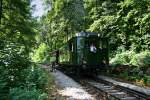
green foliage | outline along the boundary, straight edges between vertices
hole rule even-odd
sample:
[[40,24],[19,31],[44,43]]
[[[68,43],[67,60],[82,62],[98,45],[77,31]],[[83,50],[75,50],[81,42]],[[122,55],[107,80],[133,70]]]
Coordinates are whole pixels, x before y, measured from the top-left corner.
[[138,53],[136,53],[132,51],[124,51],[121,53],[117,53],[115,57],[111,59],[110,63],[111,62],[113,64],[129,64],[142,67],[146,67],[150,66],[150,51],[145,51]]
[[46,73],[36,65],[32,64],[30,59],[29,54],[35,45],[34,33],[38,31],[35,28],[36,24],[37,24],[36,20],[32,19],[31,16],[31,9],[30,4],[31,0],[0,0],[4,2],[2,2],[2,7],[0,3],[0,21],[1,19],[0,28],[0,99],[3,100],[25,100],[29,99],[36,100],[43,100],[47,99],[46,90],[45,92],[45,87],[48,83],[48,77]]
[[119,76],[123,78],[128,79],[128,75],[129,77],[128,72],[124,71],[126,72],[120,73],[120,75]]
[[7,42],[5,46],[4,45],[3,50],[0,50],[1,51],[0,54],[0,66],[1,74],[0,72],[1,76],[0,77],[4,80],[6,81],[8,86],[17,86],[17,83],[21,80],[20,73],[23,69],[25,69],[29,66],[30,66],[31,63],[30,62],[25,48],[24,45],[17,43]]
[[45,43],[47,43],[51,49],[52,52],[55,49],[60,48],[63,44],[65,42],[71,37],[75,35],[74,33],[80,31],[85,31],[85,30],[99,33],[102,37],[109,37],[110,51],[112,52],[116,51],[118,47],[122,46],[125,47],[125,50],[132,50],[137,52],[144,51],[150,48],[149,43],[150,45],[150,34],[149,36],[150,30],[149,28],[150,24],[150,16],[149,11],[150,5],[149,1],[145,0],[119,0],[121,1],[115,0],[106,0],[102,1],[90,0],[52,0],[51,3],[52,9],[46,16],[42,18],[41,22],[44,27],[39,31],[45,32],[44,37]]
[[59,61],[62,62],[69,62],[69,56],[70,58],[68,48],[69,48],[67,44],[64,45],[60,48],[61,54],[59,58]]
[[146,51],[142,52],[133,56],[130,62],[133,66],[134,65],[142,67],[149,67],[150,65],[150,51]]
[[54,51],[54,49],[58,49],[59,48],[71,37],[75,35],[75,33],[83,30],[85,21],[84,22],[85,13],[84,8],[84,4],[83,0],[52,0],[51,6],[52,8],[47,15],[43,16],[41,20],[40,21],[41,24],[39,28],[40,29],[39,32],[45,34],[40,38],[43,38],[44,42],[52,49],[49,51]]
[[18,83],[20,87],[14,88],[13,87],[10,91],[10,94],[9,95],[12,100],[21,100],[19,99],[24,100],[30,99],[35,100],[44,100],[48,99],[45,89],[48,84],[48,78],[49,78],[48,76],[43,69],[42,70],[39,66],[35,66],[35,65],[31,67],[28,67],[28,69],[24,69],[21,73],[21,76],[23,80],[19,83]]
[[[142,85],[145,84],[149,85],[150,83],[149,77],[150,69],[150,51],[143,51],[139,53],[136,53],[132,51],[122,51],[122,53],[117,52],[119,53],[113,58],[112,57],[111,64],[115,66],[112,69],[112,73],[115,74],[119,75],[119,77],[121,77],[131,81],[136,81],[136,83],[138,83]],[[127,66],[122,67],[122,64],[130,64],[127,68]]]
[[43,93],[40,92],[40,91],[33,88],[34,89],[30,90],[27,88],[24,89],[20,88],[12,88],[10,91],[10,92],[9,96],[11,100],[47,100],[48,98],[47,99],[47,94]]
[[145,51],[138,53],[136,53],[132,51],[123,51],[122,53],[118,52],[115,57],[111,59],[110,63],[113,64],[129,64],[137,66],[146,67],[150,66],[150,52],[149,51]]
[[48,76],[43,69],[42,69],[38,66],[34,66],[36,65],[32,66],[27,69],[23,70],[21,74],[22,74],[22,78],[24,81],[22,85],[24,85],[29,88],[35,87],[35,88],[43,90],[41,89],[45,89],[44,88],[48,83]]
[[32,56],[32,60],[35,62],[42,63],[51,61],[50,60],[50,55],[49,48],[45,43],[41,43],[38,48],[38,50],[37,48]]
[[127,51],[123,52],[118,54],[117,53],[115,57],[111,59],[110,63],[113,64],[129,64],[131,59],[134,54],[135,56],[135,52],[131,51]]
[[[1,79],[0,80],[0,99],[4,100],[5,99],[8,97],[8,93],[9,91],[6,86],[7,85],[6,81],[5,81]],[[2,77],[1,76],[1,78],[2,78]]]
[[[31,63],[28,56],[28,52],[26,52],[26,50],[25,46],[19,43],[11,42],[12,41],[8,41],[4,43],[7,44],[1,48],[0,53],[0,97],[1,95],[0,99],[5,99],[7,100],[9,96],[8,96],[10,92],[11,98],[11,99],[16,100],[22,99],[22,98],[26,100],[28,98],[32,98],[36,100],[37,100],[37,98],[41,100],[45,100],[46,94],[42,91],[45,91],[44,88],[48,83],[48,75],[38,66]],[[22,88],[17,88],[20,87]]]
[[109,32],[112,32],[108,30],[113,30],[115,21],[114,16],[102,16],[101,18],[95,21],[94,22],[91,26],[89,30],[93,32],[95,32],[100,33],[102,37],[105,37],[109,35]]
[[149,85],[150,85],[150,76],[146,75],[145,74],[144,79],[145,83]]
[[[10,39],[10,37],[12,41],[13,39],[17,40],[21,43],[22,43],[26,44],[27,43],[32,44],[33,40],[34,40],[33,37],[34,32],[33,28],[34,24],[32,23],[30,9],[30,1],[28,0],[25,1],[25,0],[20,1],[16,0],[11,0],[9,1],[5,0],[1,0],[3,1],[2,4],[3,5],[2,9],[2,13],[0,32],[0,38]],[[25,42],[26,40],[26,43]]]

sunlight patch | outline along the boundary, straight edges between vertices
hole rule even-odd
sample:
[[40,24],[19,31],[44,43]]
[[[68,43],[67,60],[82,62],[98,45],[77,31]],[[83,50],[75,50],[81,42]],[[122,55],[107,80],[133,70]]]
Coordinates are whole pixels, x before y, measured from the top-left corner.
[[62,95],[62,96],[66,96],[71,98],[74,99],[80,99],[93,100],[93,98],[82,89],[73,87],[67,87],[62,90],[58,90],[58,93]]

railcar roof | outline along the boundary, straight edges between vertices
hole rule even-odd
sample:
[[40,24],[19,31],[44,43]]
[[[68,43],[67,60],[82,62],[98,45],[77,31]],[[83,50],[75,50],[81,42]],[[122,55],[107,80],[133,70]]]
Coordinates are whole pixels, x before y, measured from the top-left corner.
[[99,33],[91,32],[80,32],[75,34],[77,35],[74,37],[89,37],[96,36],[102,38],[108,38],[106,37],[101,37]]
[[107,37],[101,37],[100,34],[93,32],[80,32],[75,34],[77,35],[75,36],[71,38],[70,38],[68,42],[71,41],[76,38],[81,37],[88,37],[86,38],[91,37],[98,37],[102,39],[107,39]]
[[76,33],[76,37],[82,36],[85,37],[93,36],[97,36],[100,35],[94,32],[78,32],[80,33]]

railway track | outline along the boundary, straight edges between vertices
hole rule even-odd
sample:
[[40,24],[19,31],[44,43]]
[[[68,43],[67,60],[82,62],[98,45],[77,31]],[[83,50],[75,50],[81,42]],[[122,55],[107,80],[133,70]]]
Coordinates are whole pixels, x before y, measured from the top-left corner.
[[105,76],[101,77],[102,76],[98,77],[87,78],[81,77],[83,78],[75,77],[74,75],[66,74],[71,77],[76,81],[80,83],[90,94],[95,95],[93,96],[97,99],[95,100],[150,100],[150,90],[146,89],[136,86],[126,83],[119,83],[118,81],[114,81],[114,80],[110,78],[111,79],[107,79]]
[[100,98],[103,100],[138,100],[138,98],[132,95],[131,95],[119,88],[114,87],[116,86],[106,84],[104,83],[93,81],[87,81],[86,85],[87,83],[90,88],[90,86],[97,90],[99,93]]
[[91,94],[97,94],[96,96],[97,100],[150,100],[150,95],[149,95],[142,93],[139,92],[129,88],[118,85],[117,85],[114,83],[104,80],[98,78],[97,77],[95,81],[95,79],[93,80],[89,79],[91,80],[87,79],[88,80],[82,80],[81,79],[80,84],[81,82],[84,87],[86,85],[88,92],[92,92],[91,91],[90,89],[87,88],[95,89],[93,93]]
[[136,100],[150,100],[150,88],[145,88],[141,87],[131,84],[126,83],[118,81],[117,81],[109,77],[103,76],[98,76],[97,78],[101,81],[105,83],[113,86],[117,89],[119,89],[124,92],[125,92],[129,95],[136,97]]

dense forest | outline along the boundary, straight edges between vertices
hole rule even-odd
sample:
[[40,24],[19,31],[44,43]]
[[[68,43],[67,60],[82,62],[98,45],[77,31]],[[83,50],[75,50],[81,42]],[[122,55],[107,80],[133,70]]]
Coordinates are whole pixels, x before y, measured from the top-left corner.
[[[38,43],[39,47],[34,53],[33,60],[39,62],[48,62],[53,60],[51,53],[49,53],[59,48],[65,44],[67,40],[74,36],[78,32],[84,31],[87,32],[94,32],[99,33],[101,37],[109,37],[109,53],[110,65],[114,66],[114,69],[117,69],[117,66],[124,65],[129,65],[124,68],[120,68],[126,70],[121,70],[121,72],[117,71],[121,77],[127,78],[127,80],[141,81],[146,83],[150,83],[150,75],[149,77],[150,69],[150,27],[149,29],[150,23],[150,0],[45,0],[45,5],[49,6],[50,4],[51,9],[48,13],[43,16],[39,22],[40,26],[39,27],[40,39]],[[129,76],[130,70],[132,73],[131,77]]]
[[[51,52],[59,48],[63,45],[72,37],[78,32],[84,31],[89,32],[94,32],[99,33],[103,37],[109,37],[109,48],[110,64],[114,65],[123,64],[134,65],[133,70],[133,75],[129,78],[133,80],[142,80],[146,83],[150,83],[150,0],[44,0],[44,6],[51,9],[47,13],[40,18],[33,18],[31,14],[31,10],[33,9],[30,4],[32,0],[0,0],[0,99],[5,100],[25,100],[29,99],[38,100],[44,100],[49,98],[48,92],[52,92],[47,90],[47,84],[52,84],[52,80],[44,70],[40,68],[38,63],[50,63],[51,60],[53,60]],[[121,75],[127,79],[128,72],[126,71]]]
[[150,37],[149,33],[150,29],[149,27],[150,21],[150,2],[147,0],[103,0],[105,1],[99,0],[45,0],[45,4],[50,5],[51,5],[51,10],[45,15],[41,18],[40,23],[41,27],[40,25],[39,31],[40,32],[42,37],[41,40],[43,40],[48,47],[50,47],[51,51],[52,51],[61,47],[67,40],[73,36],[78,32],[83,31],[91,32],[95,32],[99,33],[102,37],[108,37],[110,41],[109,40],[110,48],[110,57],[114,57],[114,56],[117,52],[122,53],[120,52],[132,51],[136,53],[139,53],[145,51],[149,51],[150,49]]
[[[85,31],[90,31],[100,33],[102,37],[109,37],[110,39],[110,49],[114,51],[117,50],[118,47],[122,47],[122,49],[129,50],[133,50],[137,52],[148,50],[150,49],[149,44],[150,44],[149,39],[150,39],[149,32],[150,5],[150,2],[147,0],[93,0],[51,0],[50,4],[52,5],[51,9],[47,15],[43,16],[41,23],[43,24],[42,31],[42,32],[46,34],[45,36],[44,34],[47,43],[50,44],[57,42],[58,42],[56,48],[58,48],[62,45],[59,43],[63,43],[67,40],[66,39],[71,37],[72,35],[73,37],[76,32]],[[54,48],[53,46],[52,49]]]
[[51,81],[47,79],[49,76],[36,64],[31,60],[31,58],[30,54],[35,46],[36,42],[35,35],[36,37],[36,19],[34,19],[31,15],[31,7],[30,5],[31,1],[29,0],[0,0],[0,21],[1,19],[0,28],[0,100],[43,100],[49,97],[46,93],[50,92],[46,90],[46,89],[48,82],[50,85]]

